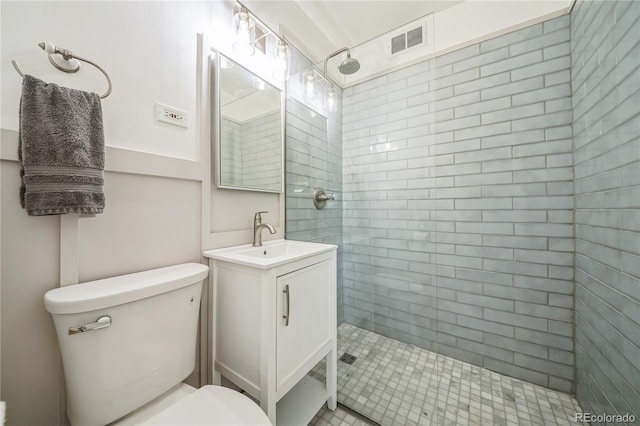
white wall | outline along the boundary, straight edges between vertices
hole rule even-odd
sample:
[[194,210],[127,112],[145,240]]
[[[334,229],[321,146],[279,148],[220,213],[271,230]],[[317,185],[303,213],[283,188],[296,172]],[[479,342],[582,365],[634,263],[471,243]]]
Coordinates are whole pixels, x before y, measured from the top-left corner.
[[[106,144],[121,149],[108,152],[107,211],[100,217],[79,222],[79,257],[73,262],[81,280],[119,274],[186,261],[200,261],[200,249],[251,242],[252,212],[265,209],[273,212],[264,219],[280,228],[277,238],[282,238],[284,229],[284,196],[212,189],[208,135],[203,135],[202,156],[199,136],[203,130],[197,120],[199,90],[196,33],[215,33],[215,28],[228,25],[230,0],[218,1],[121,2],[111,1],[90,1],[0,2],[0,129],[17,130],[21,80],[9,63],[14,58],[25,72],[51,82],[86,90],[104,92],[106,85],[101,74],[87,65],[76,75],[66,75],[54,69],[36,43],[47,40],[96,61],[112,76],[113,93],[103,101]],[[62,383],[57,347],[51,322],[42,305],[43,292],[59,285],[60,263],[60,233],[58,217],[32,218],[18,207],[18,166],[15,161],[16,133],[1,131],[0,187],[2,251],[0,278],[2,282],[1,328],[2,398],[8,401],[9,424],[54,425],[64,422]],[[249,6],[274,28],[282,26],[294,41],[303,33],[313,32],[326,51],[328,40],[322,40],[321,31],[297,12],[289,13],[295,2],[253,2]],[[153,110],[155,101],[186,110],[191,124],[185,129],[153,121]],[[171,158],[193,160],[185,163]]]
[[[284,216],[282,196],[236,191],[219,191],[211,187],[210,145],[196,114],[202,109],[201,83],[199,79],[197,32],[212,33],[230,22],[230,1],[207,2],[27,2],[0,2],[0,143],[1,263],[1,395],[8,403],[8,425],[65,425],[63,382],[58,349],[51,319],[44,309],[42,298],[45,292],[60,285],[62,274],[71,272],[79,282],[190,261],[200,262],[202,248],[251,242],[252,212],[270,209],[276,217],[265,216],[266,221],[279,226]],[[107,85],[99,72],[86,65],[76,75],[66,75],[53,68],[36,43],[44,40],[50,41],[98,63],[109,73],[113,82],[113,93],[102,101],[107,149],[105,178],[106,204],[105,213],[93,219],[83,219],[69,231],[61,231],[59,217],[31,218],[20,208],[17,195],[19,184],[17,151],[18,108],[22,81],[9,62],[14,58],[24,71],[50,82],[103,93]],[[185,129],[154,121],[153,110],[155,101],[187,111],[190,125]],[[78,254],[61,260],[60,247],[73,240],[76,231]],[[213,194],[215,208],[210,215],[209,200],[203,193]],[[202,242],[203,230],[207,230],[212,239]],[[208,124],[209,111],[205,109],[202,114]],[[200,156],[200,139],[206,151]],[[191,383],[198,384],[197,376],[191,376]],[[206,320],[202,325],[206,336]]]
[[[1,274],[1,398],[7,401],[7,425],[57,425],[66,423],[61,365],[51,317],[44,309],[42,298],[45,292],[60,285],[62,270],[74,272],[77,282],[186,262],[199,262],[201,258],[201,198],[202,174],[196,116],[196,67],[197,31],[209,31],[218,2],[21,2],[0,2],[0,88],[1,94],[0,131]],[[105,182],[106,204],[105,213],[93,219],[81,219],[76,229],[61,233],[60,217],[29,217],[18,203],[19,167],[17,157],[18,108],[22,81],[9,62],[14,58],[25,72],[61,85],[99,92],[105,91],[106,83],[100,72],[85,64],[77,75],[66,75],[54,69],[36,43],[45,40],[56,43],[96,62],[108,72],[113,82],[113,93],[102,102],[107,146]],[[188,111],[190,126],[186,129],[155,122],[152,112],[156,101]],[[60,257],[60,245],[76,233],[78,253],[65,260]],[[198,384],[197,374],[191,378],[191,383]]]
[[[237,190],[218,188],[212,178],[216,167],[211,141],[214,130],[211,123],[203,121],[200,126],[203,179],[202,203],[203,207],[202,236],[202,250],[250,243],[253,239],[253,217],[256,211],[268,211],[269,213],[263,216],[263,223],[268,223],[276,227],[276,234],[263,233],[263,241],[284,238],[284,194]],[[228,56],[265,80],[275,85],[268,60],[262,55],[254,55],[249,61],[239,57],[230,47],[229,38],[223,40],[225,34],[218,29],[213,37],[202,37],[198,58],[198,65],[200,77],[198,83],[199,99],[206,98],[212,91],[212,78],[213,68],[210,64],[214,54],[212,49],[220,49]],[[203,116],[210,116],[210,104],[204,102],[199,105]]]
[[540,22],[565,14],[569,11],[573,0],[501,0],[469,0],[435,14],[435,30],[437,34],[435,41],[435,53],[439,54],[458,49],[485,39],[491,38]]
[[[2,114],[0,127],[17,130],[21,77],[13,70],[10,60],[15,59],[23,71],[49,82],[100,93],[106,91],[106,80],[96,69],[84,63],[77,74],[66,75],[51,66],[46,55],[36,44],[41,41],[49,41],[97,63],[109,73],[113,83],[113,93],[103,101],[106,145],[173,157],[196,160],[200,158],[195,123],[196,33],[211,31],[215,2],[110,2],[47,1],[39,2],[18,1],[14,2],[2,2],[2,31],[0,71],[1,75]],[[157,101],[186,111],[191,125],[187,129],[154,121],[154,105]]]
[[[106,212],[93,218],[80,219],[77,242],[77,255],[61,260],[61,241],[70,237],[61,231],[61,220],[59,216],[29,217],[17,200],[20,183],[17,157],[17,132],[3,130],[2,135],[2,154],[0,164],[1,232],[2,328],[0,332],[2,340],[2,398],[7,401],[8,425],[52,425],[65,424],[63,382],[59,354],[51,317],[44,308],[43,299],[44,292],[59,286],[63,270],[76,271],[76,280],[80,282],[181,263],[200,261],[201,179],[198,163],[111,148],[107,150],[107,164],[105,176]],[[199,368],[190,383],[198,385]],[[140,168],[135,163],[144,163]]]
[[60,361],[53,324],[43,305],[42,297],[46,291],[57,286],[59,248],[58,244],[59,232],[58,219],[54,216],[32,219],[27,217],[17,201],[19,185],[18,162],[0,161],[2,207],[1,215],[2,227],[2,299],[2,328],[0,332],[2,339],[2,397],[7,403],[7,425],[28,424],[41,425],[58,423],[61,417],[60,399],[62,387]]
[[419,18],[403,27],[405,31],[423,23],[427,22],[427,45],[423,47],[415,47],[404,52],[391,56],[390,51],[390,38],[398,34],[400,30],[394,30],[352,48],[353,57],[359,59],[362,66],[359,72],[348,76],[333,75],[345,88],[400,68],[419,62],[431,56],[437,56],[546,20],[565,14],[569,11],[573,0],[467,0],[439,12]]
[[334,51],[336,47],[332,41],[330,41],[326,34],[326,28],[322,28],[307,15],[296,1],[290,0],[248,0],[244,2],[251,11],[261,18],[265,23],[285,37],[290,40],[309,58],[315,63],[322,61],[328,52]]

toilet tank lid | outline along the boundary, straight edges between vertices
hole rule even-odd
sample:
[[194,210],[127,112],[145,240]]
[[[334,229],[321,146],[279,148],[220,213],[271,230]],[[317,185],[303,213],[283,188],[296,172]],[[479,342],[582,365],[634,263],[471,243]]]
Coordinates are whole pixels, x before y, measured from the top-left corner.
[[208,266],[195,263],[186,263],[162,268],[124,275],[57,288],[47,292],[44,297],[45,307],[51,314],[71,314],[92,311],[135,301],[178,289],[204,280],[208,274]]

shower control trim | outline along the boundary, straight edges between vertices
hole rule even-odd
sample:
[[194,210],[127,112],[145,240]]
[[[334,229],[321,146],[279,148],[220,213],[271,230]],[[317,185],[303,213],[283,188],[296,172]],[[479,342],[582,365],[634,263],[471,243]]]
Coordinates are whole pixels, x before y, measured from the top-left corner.
[[314,206],[318,209],[324,209],[328,200],[335,200],[335,194],[327,194],[323,188],[318,187],[314,190],[313,197]]

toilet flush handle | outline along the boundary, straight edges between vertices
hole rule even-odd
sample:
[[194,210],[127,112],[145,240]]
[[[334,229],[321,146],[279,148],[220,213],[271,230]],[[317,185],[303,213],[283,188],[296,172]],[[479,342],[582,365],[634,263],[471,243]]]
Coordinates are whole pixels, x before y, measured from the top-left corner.
[[96,322],[79,326],[70,327],[68,330],[68,334],[71,335],[77,334],[109,327],[111,324],[111,316],[102,316],[96,320]]

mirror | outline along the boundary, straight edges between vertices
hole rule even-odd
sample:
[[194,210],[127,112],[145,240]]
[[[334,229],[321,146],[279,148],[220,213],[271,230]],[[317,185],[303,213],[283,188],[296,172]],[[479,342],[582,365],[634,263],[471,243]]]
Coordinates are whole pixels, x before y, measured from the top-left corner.
[[215,180],[218,187],[225,188],[278,193],[282,192],[283,170],[283,142],[282,91],[217,51],[214,60],[213,127],[213,135],[215,142]]

